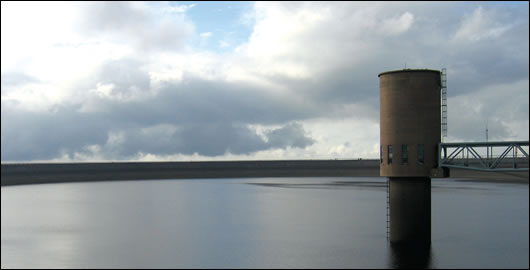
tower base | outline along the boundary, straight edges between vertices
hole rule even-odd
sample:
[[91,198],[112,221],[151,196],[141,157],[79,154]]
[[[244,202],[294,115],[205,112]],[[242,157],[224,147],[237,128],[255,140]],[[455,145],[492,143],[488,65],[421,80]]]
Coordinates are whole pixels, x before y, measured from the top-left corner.
[[390,209],[390,240],[392,244],[425,244],[430,245],[431,239],[431,179],[428,177],[389,177]]

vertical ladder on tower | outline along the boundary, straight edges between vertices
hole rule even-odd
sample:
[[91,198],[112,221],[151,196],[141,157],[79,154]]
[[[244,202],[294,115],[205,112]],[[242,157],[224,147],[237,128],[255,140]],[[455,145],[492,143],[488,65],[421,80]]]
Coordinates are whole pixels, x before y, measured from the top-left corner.
[[442,68],[441,77],[441,124],[442,138],[442,142],[444,137],[447,137],[447,125],[448,127],[447,120],[447,75],[446,68]]
[[387,188],[386,197],[387,195],[386,206],[386,236],[387,240],[389,240],[390,226],[390,205],[389,186],[389,179],[387,176],[386,190]]

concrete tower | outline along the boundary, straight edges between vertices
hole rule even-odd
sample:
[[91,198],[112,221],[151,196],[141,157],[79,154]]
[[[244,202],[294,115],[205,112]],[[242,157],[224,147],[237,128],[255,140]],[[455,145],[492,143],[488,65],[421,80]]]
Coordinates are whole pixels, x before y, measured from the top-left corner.
[[441,104],[440,97],[441,83],[440,72],[435,70],[421,69],[406,69],[379,73],[380,84],[380,175],[389,177],[390,191],[390,239],[392,243],[430,243],[431,227],[431,175],[438,172],[437,166],[438,145],[441,141]]

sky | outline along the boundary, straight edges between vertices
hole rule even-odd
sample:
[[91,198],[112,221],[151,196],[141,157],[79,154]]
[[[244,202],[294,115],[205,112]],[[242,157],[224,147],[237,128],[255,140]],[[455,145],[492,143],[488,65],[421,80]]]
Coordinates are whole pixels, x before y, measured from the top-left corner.
[[1,162],[146,161],[314,159],[379,158],[379,72],[408,68],[447,69],[448,103],[448,135],[444,142],[485,141],[485,130],[487,125],[490,141],[529,140],[529,2],[141,2],[11,2],[1,1]]

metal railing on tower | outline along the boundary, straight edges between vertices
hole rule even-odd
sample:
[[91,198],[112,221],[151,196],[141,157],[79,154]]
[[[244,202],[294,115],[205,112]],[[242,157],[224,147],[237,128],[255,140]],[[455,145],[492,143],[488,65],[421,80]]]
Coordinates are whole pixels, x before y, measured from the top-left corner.
[[442,142],[444,137],[447,137],[448,124],[447,113],[447,73],[446,68],[442,68],[441,77],[441,120]]

